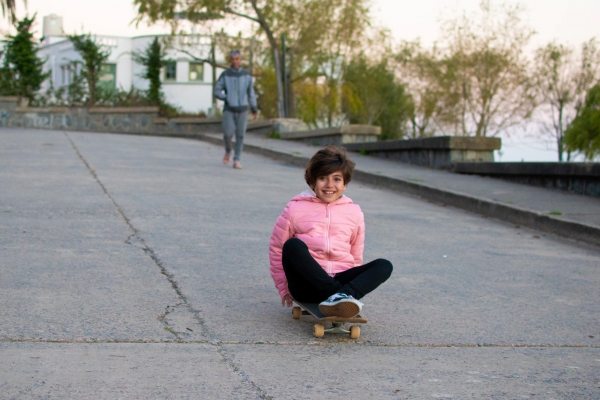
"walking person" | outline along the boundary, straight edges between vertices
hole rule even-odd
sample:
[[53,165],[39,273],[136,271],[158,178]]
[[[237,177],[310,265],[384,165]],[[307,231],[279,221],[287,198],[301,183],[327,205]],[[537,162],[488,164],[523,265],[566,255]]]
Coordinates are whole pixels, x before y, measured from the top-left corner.
[[[215,97],[224,101],[223,116],[222,124],[224,135],[225,154],[222,161],[226,165],[229,163],[233,149],[233,168],[238,169],[243,169],[240,160],[243,146],[243,142],[246,129],[249,108],[251,112],[253,121],[257,118],[257,105],[256,98],[252,83],[252,78],[248,70],[241,68],[242,58],[239,50],[232,50],[229,54],[230,67],[220,75],[215,86],[214,93]],[[235,148],[232,144],[232,139],[235,133]]]

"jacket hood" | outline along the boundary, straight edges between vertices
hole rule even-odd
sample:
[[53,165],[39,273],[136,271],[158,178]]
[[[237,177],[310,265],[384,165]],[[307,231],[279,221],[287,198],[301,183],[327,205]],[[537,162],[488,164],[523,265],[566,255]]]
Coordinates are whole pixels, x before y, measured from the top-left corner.
[[[313,190],[309,189],[303,191],[299,194],[293,197],[291,201],[300,201],[319,202],[325,204],[322,200],[318,198]],[[353,203],[350,198],[343,194],[342,196],[330,204],[344,204]]]

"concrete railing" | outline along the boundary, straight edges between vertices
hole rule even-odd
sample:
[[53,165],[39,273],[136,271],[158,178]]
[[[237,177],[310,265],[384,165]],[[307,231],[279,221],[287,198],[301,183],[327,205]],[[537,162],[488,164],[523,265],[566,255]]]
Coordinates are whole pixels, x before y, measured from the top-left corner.
[[301,141],[307,143],[318,146],[334,145],[338,146],[353,143],[367,143],[376,142],[378,137],[381,133],[381,127],[368,125],[343,125],[338,127],[299,131],[287,132],[280,133],[281,139]]
[[267,135],[275,137],[279,137],[281,133],[306,130],[308,129],[308,125],[299,119],[287,118],[272,118],[274,119],[269,119],[249,122],[247,128],[247,132],[255,134]]
[[497,163],[485,162],[483,163],[458,163],[453,166],[452,171],[463,174],[473,174],[493,177],[534,186],[557,189],[600,198],[600,163],[578,163],[538,162],[513,162]]
[[250,133],[265,135],[286,140],[292,140],[301,141],[312,145],[323,146],[331,144],[338,145],[344,145],[349,143],[366,142],[375,142],[381,133],[381,128],[377,126],[365,125],[345,125],[338,127],[315,129],[309,129],[308,125],[301,120],[288,118],[282,118],[280,119],[271,119],[253,122],[249,122],[247,130]]
[[390,140],[371,143],[358,143],[345,145],[348,150],[374,155],[383,158],[395,159],[404,162],[439,169],[447,169],[458,162],[494,162],[494,150],[501,149],[501,138],[486,138],[441,136],[419,139],[397,140]]

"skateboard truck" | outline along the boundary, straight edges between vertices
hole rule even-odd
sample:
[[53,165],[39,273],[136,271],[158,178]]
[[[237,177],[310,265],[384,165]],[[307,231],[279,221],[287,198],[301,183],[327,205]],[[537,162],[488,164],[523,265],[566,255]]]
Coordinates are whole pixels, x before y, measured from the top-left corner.
[[[294,301],[299,305],[292,308],[292,317],[295,319],[300,319],[302,315],[311,315],[316,318],[321,322],[314,325],[313,334],[316,338],[321,338],[326,333],[349,334],[350,339],[358,339],[360,336],[360,327],[356,325],[351,325],[349,330],[343,327],[343,323],[365,323],[368,321],[359,315],[349,318],[330,316],[326,316],[322,314],[318,308],[318,304],[306,303],[301,303]],[[332,326],[326,329],[322,323],[326,322],[330,322]]]

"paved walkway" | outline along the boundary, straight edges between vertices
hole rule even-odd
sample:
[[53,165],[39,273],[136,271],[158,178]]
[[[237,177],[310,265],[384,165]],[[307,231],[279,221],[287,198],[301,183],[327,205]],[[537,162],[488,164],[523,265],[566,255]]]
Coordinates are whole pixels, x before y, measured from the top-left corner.
[[[600,342],[600,250],[585,244],[392,191],[354,181],[346,193],[364,208],[367,226],[366,261],[380,256],[391,260],[396,269],[390,280],[364,299],[367,323],[358,342],[332,335],[316,341],[312,336],[312,319],[292,320],[289,310],[282,307],[268,272],[267,245],[273,224],[288,199],[305,188],[300,167],[252,153],[244,154],[244,171],[221,165],[222,148],[197,140],[119,135],[0,129],[0,360],[0,398],[311,398],[329,396],[352,398],[600,398]],[[370,160],[356,157],[361,169]],[[405,175],[415,180],[425,175]]]

